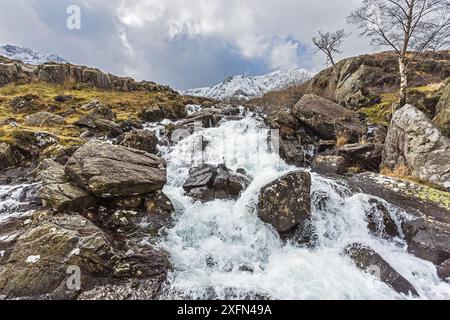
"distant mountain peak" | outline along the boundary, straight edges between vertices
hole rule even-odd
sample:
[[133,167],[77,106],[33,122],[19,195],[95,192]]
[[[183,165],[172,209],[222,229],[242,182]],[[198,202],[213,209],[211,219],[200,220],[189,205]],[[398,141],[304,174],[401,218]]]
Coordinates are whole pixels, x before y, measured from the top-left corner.
[[279,70],[263,75],[257,76],[239,75],[229,76],[225,78],[223,82],[211,87],[198,88],[181,91],[181,93],[185,95],[198,96],[222,100],[241,100],[245,101],[260,97],[269,92],[284,89],[291,86],[298,85],[303,83],[311,78],[311,73],[304,69],[295,69],[291,70]]
[[68,61],[57,55],[53,54],[42,53],[29,48],[7,44],[0,46],[0,55],[13,60],[19,60],[25,63],[30,64],[36,65],[45,63],[49,62],[58,63],[68,63]]

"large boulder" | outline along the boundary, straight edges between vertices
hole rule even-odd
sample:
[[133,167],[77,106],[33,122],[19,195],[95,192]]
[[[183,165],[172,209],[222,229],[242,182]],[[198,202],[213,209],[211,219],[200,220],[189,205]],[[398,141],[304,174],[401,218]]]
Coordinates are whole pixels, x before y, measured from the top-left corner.
[[303,227],[308,223],[311,216],[311,177],[309,173],[302,171],[297,171],[288,174],[272,182],[261,189],[258,205],[258,215],[263,221],[270,224],[281,234],[287,233],[300,226]]
[[65,172],[68,177],[80,187],[94,195],[100,197],[116,197],[131,196],[150,193],[162,189],[166,182],[166,175],[165,162],[156,156],[139,150],[127,148],[98,141],[90,141],[76,151],[68,161],[65,167]]
[[412,105],[407,105],[394,113],[391,125],[388,132],[383,153],[383,162],[382,166],[391,170],[395,170],[402,166],[408,168],[413,176],[418,178],[438,185],[443,188],[450,190],[450,171],[449,167],[450,151],[450,139],[444,136],[426,116]]
[[60,211],[74,210],[79,211],[86,209],[93,205],[95,201],[86,191],[70,182],[65,175],[64,166],[50,159],[46,159],[41,164],[38,170],[37,178],[41,181],[42,185],[38,192],[38,195],[42,200],[44,206]]
[[202,166],[191,169],[189,173],[190,175],[183,186],[183,187],[187,194],[196,200],[206,202],[218,199],[237,199],[240,195],[250,184],[250,180],[245,173],[237,173],[233,172],[224,165],[215,166],[209,165]]
[[26,219],[18,219],[0,222],[0,249],[3,253],[0,257],[0,294],[6,298],[57,299],[73,299],[85,291],[95,290],[97,286],[101,287],[106,283],[110,285],[121,285],[125,281],[136,281],[136,292],[140,291],[143,285],[147,286],[154,283],[147,289],[155,294],[146,298],[154,298],[164,280],[170,264],[164,254],[143,243],[139,246],[116,241],[88,220],[78,215],[62,214],[55,214],[43,211],[35,213]]
[[387,284],[396,291],[403,294],[418,296],[417,292],[413,285],[394,269],[377,253],[372,249],[366,246],[359,244],[354,244],[347,247],[345,251],[356,264],[358,268],[373,273],[374,276],[379,277],[379,280]]
[[312,94],[308,94],[303,96],[299,102],[293,107],[293,114],[303,123],[318,134],[321,138],[329,140],[332,139],[336,139],[339,134],[346,134],[350,140],[355,140],[355,141],[366,133],[367,129],[363,123],[359,118],[358,114],[343,107],[331,101]]
[[25,121],[26,125],[36,127],[49,127],[57,125],[64,125],[66,122],[64,118],[64,117],[47,112],[38,112],[25,117]]
[[158,142],[158,138],[153,132],[145,130],[132,130],[118,137],[117,142],[120,145],[124,147],[136,149],[144,151],[150,153],[154,154],[158,150],[156,150]]

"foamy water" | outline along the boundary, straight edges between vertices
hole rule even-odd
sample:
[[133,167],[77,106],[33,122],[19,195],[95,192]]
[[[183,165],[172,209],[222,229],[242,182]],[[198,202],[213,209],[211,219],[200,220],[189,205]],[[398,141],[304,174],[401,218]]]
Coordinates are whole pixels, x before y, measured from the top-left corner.
[[[376,237],[368,230],[366,214],[372,207],[369,195],[351,193],[344,184],[312,173],[312,188],[313,200],[322,197],[322,201],[313,201],[313,227],[315,231],[314,247],[309,248],[293,243],[284,243],[272,227],[262,222],[257,216],[256,208],[259,191],[266,184],[297,168],[285,164],[275,153],[271,153],[267,142],[268,130],[256,119],[248,117],[240,121],[225,122],[220,127],[202,130],[180,142],[174,147],[162,151],[168,163],[168,183],[165,190],[176,206],[175,226],[167,231],[161,245],[170,255],[174,270],[169,276],[162,298],[222,299],[233,298],[310,299],[411,299],[396,292],[373,276],[360,270],[343,252],[348,245],[356,242],[368,245],[376,251],[400,273],[414,285],[422,299],[450,299],[450,285],[440,280],[432,263],[417,258],[407,253],[407,247],[402,239],[387,240]],[[226,163],[230,169],[244,168],[253,179],[252,183],[237,201],[215,201],[205,204],[193,201],[184,195],[182,186],[188,175],[189,167],[202,162],[210,164]],[[396,223],[409,218],[408,214],[397,208],[385,203]],[[204,153],[197,152],[201,136],[209,142]]]

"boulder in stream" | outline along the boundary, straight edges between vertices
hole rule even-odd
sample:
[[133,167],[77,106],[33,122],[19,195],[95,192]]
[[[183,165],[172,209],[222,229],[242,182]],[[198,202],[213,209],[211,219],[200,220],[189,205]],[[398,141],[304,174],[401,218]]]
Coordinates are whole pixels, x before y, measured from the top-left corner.
[[355,244],[348,246],[345,250],[346,254],[355,262],[358,268],[370,272],[375,276],[380,278],[378,279],[391,287],[396,291],[403,294],[408,295],[419,296],[413,285],[394,269],[377,253],[372,249],[366,246],[359,244]]
[[262,188],[259,198],[258,207],[258,215],[263,221],[270,224],[281,234],[287,233],[300,226],[306,226],[310,219],[311,215],[311,177],[309,173],[302,171],[297,171],[288,174],[270,183]]

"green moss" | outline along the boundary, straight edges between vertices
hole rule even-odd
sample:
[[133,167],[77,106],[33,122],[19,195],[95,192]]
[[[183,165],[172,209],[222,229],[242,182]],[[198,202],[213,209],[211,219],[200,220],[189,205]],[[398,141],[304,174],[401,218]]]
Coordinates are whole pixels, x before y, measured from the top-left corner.
[[398,93],[387,93],[381,95],[381,102],[373,106],[368,107],[360,109],[360,112],[364,114],[371,123],[385,126],[389,126],[390,120],[392,113],[392,106],[397,102],[398,98]]

